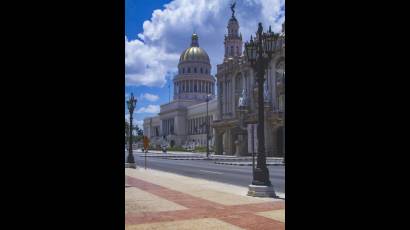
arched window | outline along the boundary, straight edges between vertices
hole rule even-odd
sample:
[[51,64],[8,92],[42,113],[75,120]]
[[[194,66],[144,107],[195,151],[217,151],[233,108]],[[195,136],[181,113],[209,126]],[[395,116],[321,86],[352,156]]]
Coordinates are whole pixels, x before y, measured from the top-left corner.
[[197,73],[197,68],[195,66],[194,71],[194,73]]
[[235,47],[231,46],[231,54],[233,57],[234,53],[234,48]]
[[206,68],[205,73],[208,74],[208,69],[207,70]]
[[238,56],[239,54],[239,48],[240,47],[236,46],[236,52]]
[[200,71],[201,75],[203,72],[203,68],[201,66]]
[[182,68],[182,72],[185,73],[185,68]]
[[191,73],[191,70],[189,66],[188,69],[188,73]]

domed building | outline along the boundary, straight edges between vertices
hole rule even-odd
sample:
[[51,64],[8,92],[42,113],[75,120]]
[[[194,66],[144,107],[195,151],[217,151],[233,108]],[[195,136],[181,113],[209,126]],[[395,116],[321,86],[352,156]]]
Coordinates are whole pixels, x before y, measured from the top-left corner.
[[[144,119],[144,134],[150,138],[152,144],[157,146],[166,141],[169,145],[182,146],[206,146],[206,126],[210,123],[210,146],[216,154],[233,155],[243,156],[258,152],[257,147],[258,140],[257,135],[258,88],[255,79],[255,73],[244,56],[242,36],[239,31],[239,22],[232,11],[232,16],[228,19],[227,32],[223,41],[224,57],[221,64],[217,65],[216,78],[210,74],[211,70],[210,59],[205,50],[199,46],[199,38],[197,34],[192,34],[190,46],[181,53],[178,65],[178,72],[173,80],[174,87],[173,100],[169,103],[160,106],[160,115]],[[282,23],[282,33],[276,33],[278,38],[273,56],[265,73],[264,94],[265,125],[264,129],[265,145],[265,152],[267,156],[283,157],[285,153],[285,125],[284,121],[285,107],[285,23]],[[215,85],[217,85],[217,99],[215,95]],[[208,94],[210,99],[208,103],[206,101]]]
[[210,60],[208,55],[203,48],[199,47],[198,40],[198,35],[194,33],[192,36],[191,46],[182,52],[179,62],[178,67],[178,75],[175,76],[174,81],[174,100],[182,99],[189,100],[205,100],[208,95],[214,96],[214,89],[215,81],[214,77],[210,75],[211,69]]
[[[210,59],[206,51],[199,46],[199,39],[198,35],[194,33],[191,38],[191,45],[181,53],[178,65],[178,72],[173,81],[173,100],[169,103],[161,105],[159,116],[152,117],[144,119],[144,134],[151,138],[151,143],[158,146],[165,141],[170,144],[177,146],[206,146],[206,124],[211,122],[216,111],[215,86],[216,79],[211,75],[211,68]],[[209,99],[208,104],[208,117],[206,116],[207,98]],[[210,131],[210,137],[212,137],[214,132]]]

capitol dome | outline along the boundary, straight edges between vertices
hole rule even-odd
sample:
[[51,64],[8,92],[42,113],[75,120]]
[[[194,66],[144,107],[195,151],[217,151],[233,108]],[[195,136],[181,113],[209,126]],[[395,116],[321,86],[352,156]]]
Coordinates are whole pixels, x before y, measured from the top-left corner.
[[204,101],[208,95],[215,96],[215,80],[211,73],[211,68],[210,59],[207,53],[203,48],[199,47],[198,36],[195,32],[191,37],[192,41],[190,47],[184,50],[181,54],[178,66],[178,74],[173,78],[174,84],[174,99],[195,100],[200,101]]
[[180,57],[180,64],[181,62],[192,61],[198,61],[203,62],[210,63],[210,60],[208,55],[205,50],[200,47],[199,48],[198,39],[198,35],[194,33],[192,36],[192,40],[191,47],[188,48],[184,51],[182,53]]

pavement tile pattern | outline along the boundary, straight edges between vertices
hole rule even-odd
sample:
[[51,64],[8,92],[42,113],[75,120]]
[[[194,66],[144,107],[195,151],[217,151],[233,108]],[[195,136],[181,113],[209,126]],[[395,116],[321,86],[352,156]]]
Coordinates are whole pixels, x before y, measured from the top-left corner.
[[203,198],[155,184],[155,180],[151,181],[126,175],[126,212],[125,219],[126,229],[222,229],[271,229],[280,230],[285,229],[284,217],[285,201],[270,201],[262,200],[265,202],[239,204],[235,205],[228,205],[216,202]]

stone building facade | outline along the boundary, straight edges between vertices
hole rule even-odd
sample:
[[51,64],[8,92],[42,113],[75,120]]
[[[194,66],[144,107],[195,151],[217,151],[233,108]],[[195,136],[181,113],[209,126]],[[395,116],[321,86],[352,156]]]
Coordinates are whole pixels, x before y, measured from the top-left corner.
[[[239,23],[233,14],[228,23],[228,33],[225,37],[225,53],[223,63],[217,66],[217,88],[218,92],[217,101],[218,110],[216,119],[211,123],[215,131],[215,149],[217,154],[238,155],[248,155],[253,152],[257,153],[257,115],[258,107],[257,98],[258,94],[257,89],[257,83],[255,79],[255,74],[243,54],[242,48],[243,46],[241,34],[239,32]],[[285,152],[284,145],[284,121],[285,81],[285,27],[283,23],[282,31],[278,36],[277,44],[275,53],[270,63],[265,75],[264,95],[265,99],[265,148],[267,156],[283,156]]]

